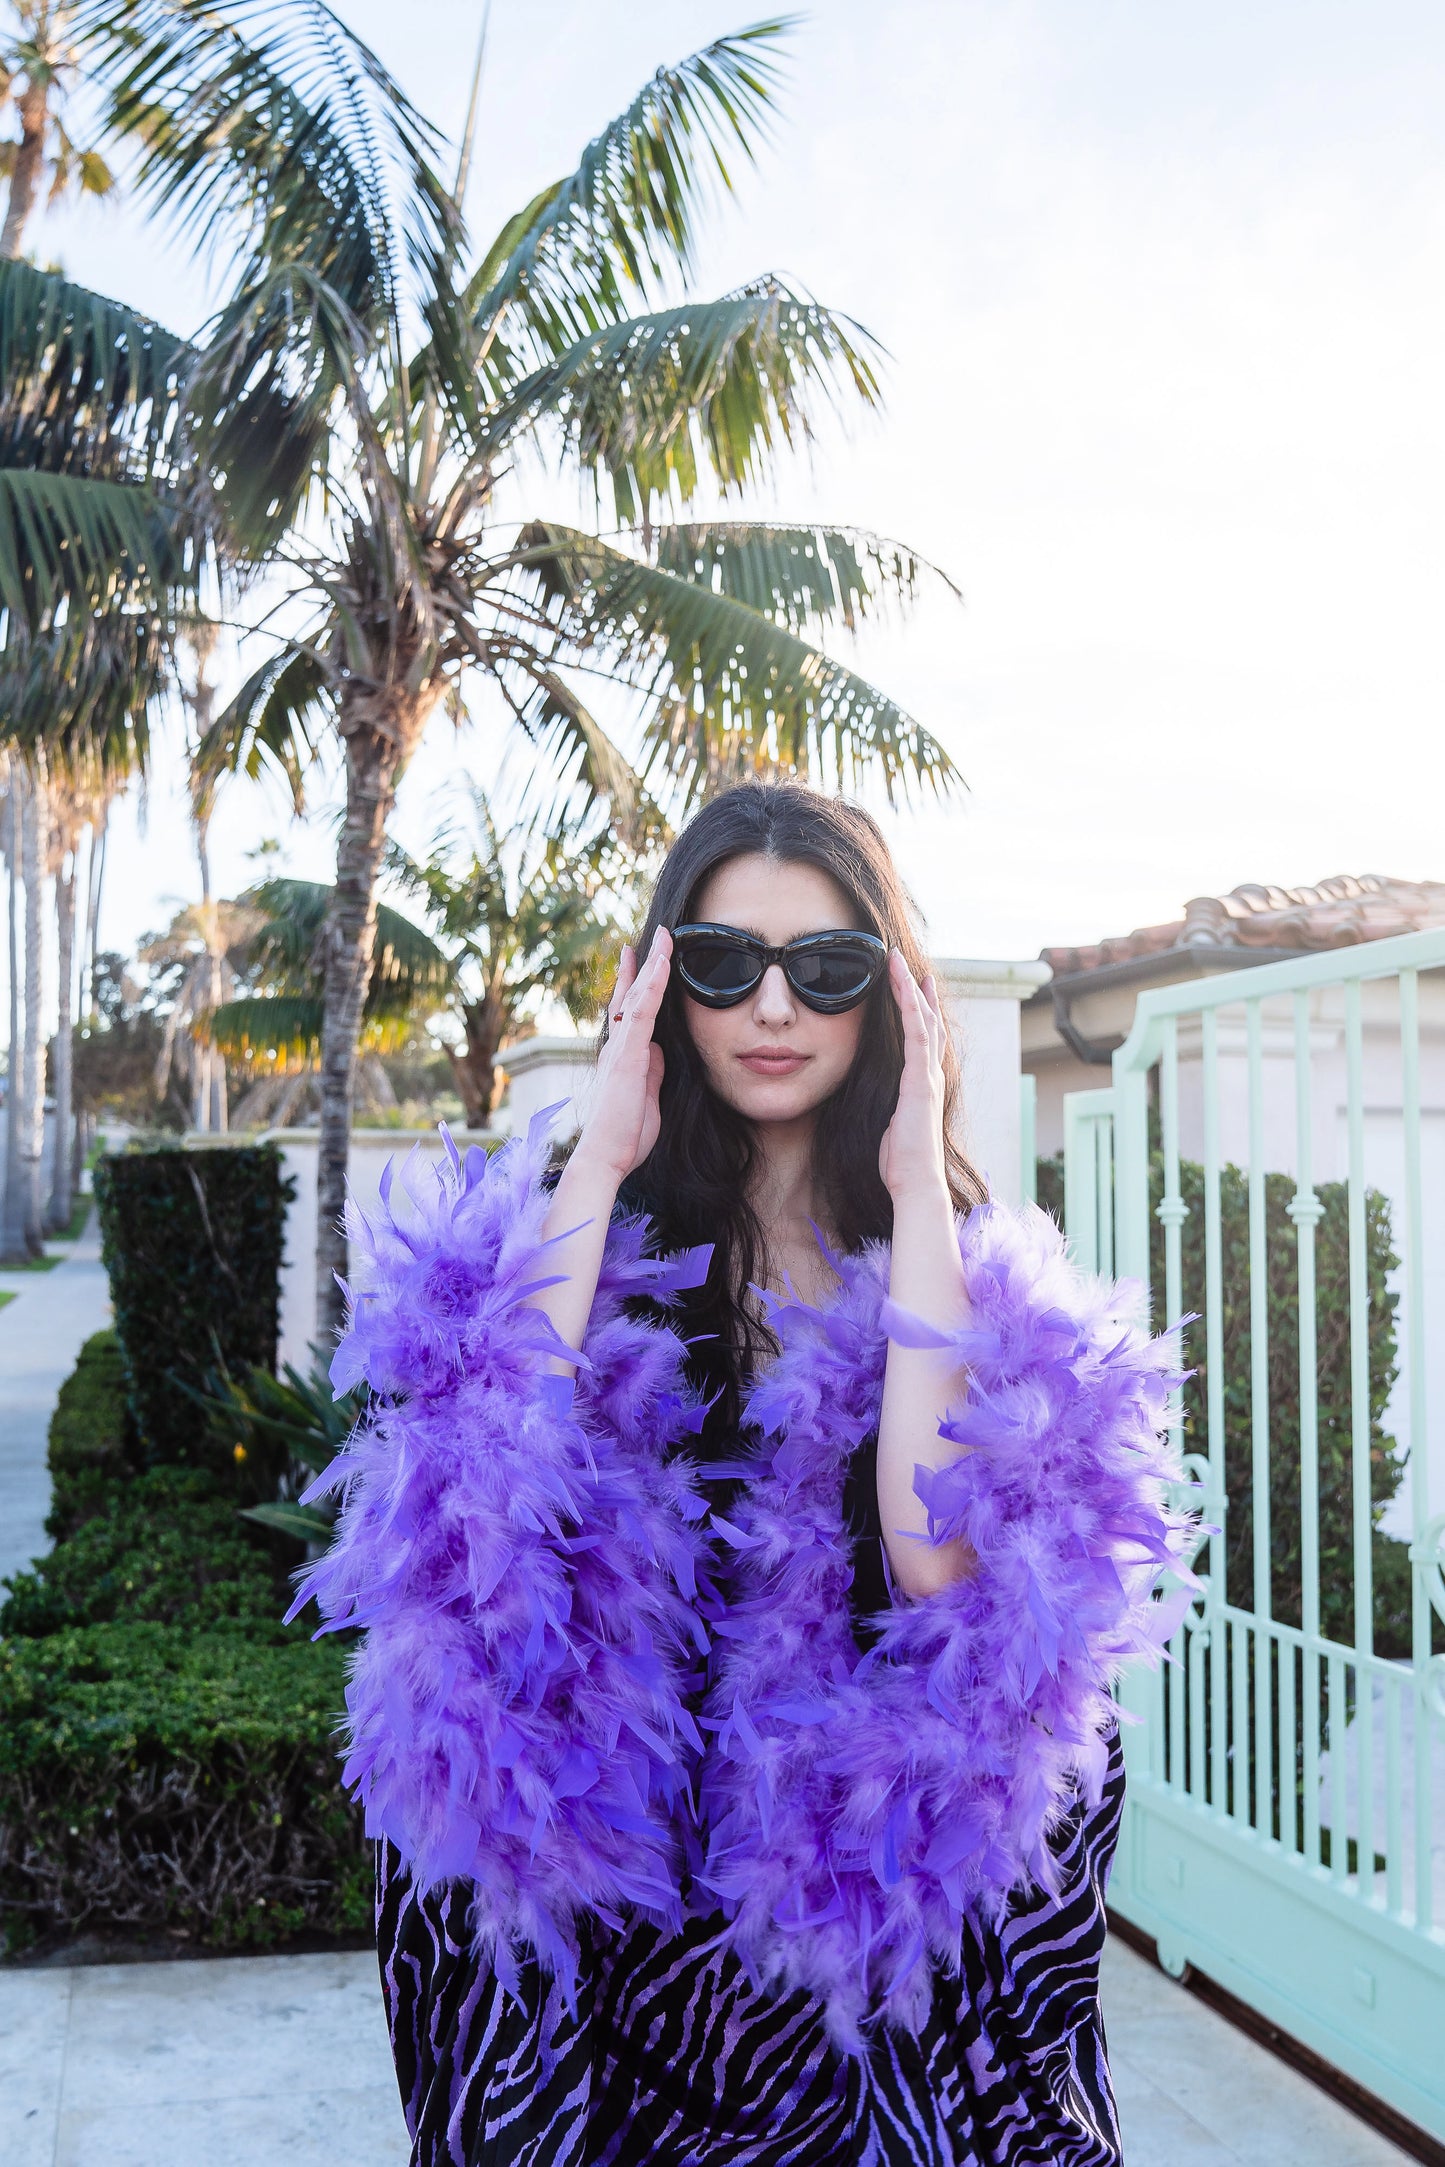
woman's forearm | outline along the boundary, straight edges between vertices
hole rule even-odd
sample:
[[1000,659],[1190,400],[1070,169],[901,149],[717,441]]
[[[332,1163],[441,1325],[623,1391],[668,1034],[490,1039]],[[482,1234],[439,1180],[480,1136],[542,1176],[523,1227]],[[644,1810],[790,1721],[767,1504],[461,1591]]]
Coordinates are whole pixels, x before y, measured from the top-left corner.
[[[620,1183],[615,1170],[599,1163],[586,1149],[580,1141],[560,1176],[543,1223],[543,1238],[552,1244],[545,1253],[549,1271],[559,1274],[557,1281],[528,1298],[546,1316],[567,1347],[580,1351],[594,1301],[611,1217]],[[550,1366],[559,1374],[575,1375],[575,1365],[558,1356]]]
[[[957,1458],[958,1446],[938,1436],[940,1422],[965,1393],[966,1381],[954,1351],[907,1347],[894,1342],[888,1348],[881,1410],[877,1462],[878,1501],[885,1544],[894,1579],[912,1596],[933,1593],[965,1576],[973,1560],[966,1543],[929,1544],[927,1513],[913,1486],[916,1467],[938,1468]],[[893,1304],[941,1331],[954,1331],[967,1322],[968,1306],[952,1203],[941,1182],[895,1201],[889,1292]]]

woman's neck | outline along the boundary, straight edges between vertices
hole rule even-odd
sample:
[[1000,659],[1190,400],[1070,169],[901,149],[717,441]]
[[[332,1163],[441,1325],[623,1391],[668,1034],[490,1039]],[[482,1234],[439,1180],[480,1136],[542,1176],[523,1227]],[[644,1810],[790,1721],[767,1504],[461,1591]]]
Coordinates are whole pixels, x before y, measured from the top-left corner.
[[794,1122],[759,1125],[755,1132],[755,1152],[748,1193],[763,1235],[769,1282],[780,1288],[785,1277],[791,1277],[799,1292],[814,1298],[829,1277],[817,1244],[814,1226],[828,1230],[814,1175],[813,1146],[816,1121],[812,1115]]

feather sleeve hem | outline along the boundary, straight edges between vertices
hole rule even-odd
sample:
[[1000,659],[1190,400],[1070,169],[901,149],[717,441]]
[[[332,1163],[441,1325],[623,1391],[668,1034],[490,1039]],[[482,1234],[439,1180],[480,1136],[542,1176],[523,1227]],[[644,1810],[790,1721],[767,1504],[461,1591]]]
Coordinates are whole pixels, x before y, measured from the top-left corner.
[[[762,1976],[821,1996],[840,2042],[853,2046],[877,2014],[916,2031],[929,2008],[932,1962],[956,1970],[965,1913],[999,1913],[1015,1888],[1053,1886],[1051,1836],[1079,1798],[1098,1799],[1115,1712],[1110,1691],[1126,1659],[1156,1660],[1187,1596],[1189,1524],[1165,1502],[1177,1473],[1159,1439],[1177,1350],[1124,1322],[1119,1291],[1082,1278],[1069,1263],[1052,1222],[991,1207],[974,1214],[960,1234],[972,1319],[956,1343],[968,1390],[941,1428],[959,1456],[916,1479],[934,1542],[965,1540],[976,1562],[966,1578],[932,1596],[899,1600],[878,1619],[866,1654],[853,1639],[846,1602],[852,1567],[839,1504],[841,1462],[876,1420],[889,1330],[904,1338],[912,1327],[887,1309],[885,1250],[842,1261],[843,1294],[824,1312],[794,1304],[775,1313],[783,1351],[750,1410],[767,1437],[768,1460],[736,1529],[738,1598],[731,1606],[708,1711],[716,1736],[705,1778],[709,1885],[726,1905],[736,1946]],[[1154,1589],[1168,1567],[1187,1585],[1161,1603]]]
[[686,1460],[670,1454],[700,1419],[682,1376],[683,1344],[669,1328],[628,1314],[632,1296],[667,1304],[698,1269],[697,1257],[651,1258],[639,1221],[613,1226],[575,1384],[545,1369],[560,1343],[528,1297],[557,1275],[542,1234],[547,1130],[536,1122],[528,1137],[494,1156],[454,1150],[437,1176],[412,1162],[374,1220],[349,1219],[364,1278],[332,1371],[339,1391],[364,1378],[374,1395],[371,1411],[316,1490],[341,1493],[335,1542],[304,1574],[296,1607],[314,1599],[331,1630],[364,1626],[348,1680],[345,1775],[364,1805],[368,1832],[394,1842],[419,1887],[469,1879],[477,1941],[505,1979],[526,1949],[573,1989],[580,1913],[614,1919],[633,1909],[668,1925],[680,1919],[673,1823],[681,1816],[698,1735],[685,1696],[706,1641],[685,1595],[694,1587],[702,1515]]

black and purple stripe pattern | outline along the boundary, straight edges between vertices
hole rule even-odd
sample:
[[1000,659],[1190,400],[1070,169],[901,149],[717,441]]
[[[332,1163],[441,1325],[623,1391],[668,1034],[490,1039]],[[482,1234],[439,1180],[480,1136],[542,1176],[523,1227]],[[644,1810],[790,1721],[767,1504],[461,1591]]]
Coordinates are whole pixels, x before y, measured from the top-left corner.
[[382,1980],[414,2167],[1119,2167],[1121,2154],[1097,1997],[1106,1879],[1123,1803],[1123,1767],[1116,1733],[1110,1740],[1108,1780],[1097,1808],[1078,1808],[1054,1837],[1060,1893],[1019,1896],[998,1928],[968,1920],[960,1978],[936,1973],[931,2014],[917,2037],[880,2027],[863,2057],[842,2056],[829,2040],[820,2005],[800,1992],[783,1999],[754,1989],[736,1958],[716,1943],[717,1921],[690,1921],[679,1935],[637,1922],[619,1935],[593,1925],[586,1937],[575,2012],[569,2012],[556,1984],[529,1961],[510,1995],[474,1951],[465,1882],[418,1899],[393,1848],[378,1852],[378,1938]]

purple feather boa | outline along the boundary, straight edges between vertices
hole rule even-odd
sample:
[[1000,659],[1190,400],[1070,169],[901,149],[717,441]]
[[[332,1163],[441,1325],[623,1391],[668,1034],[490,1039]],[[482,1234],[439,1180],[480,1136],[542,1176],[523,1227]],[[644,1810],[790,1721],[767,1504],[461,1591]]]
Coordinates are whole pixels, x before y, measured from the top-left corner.
[[[886,1248],[835,1261],[843,1291],[824,1309],[772,1304],[782,1354],[754,1391],[747,1414],[767,1442],[745,1502],[718,1528],[738,1553],[726,1613],[718,1616],[700,1807],[709,1842],[702,1880],[725,1904],[734,1946],[762,1980],[821,1998],[839,2043],[853,2048],[872,2014],[916,2031],[929,2009],[931,1963],[957,1971],[964,1912],[998,1913],[1015,1887],[1053,1884],[1049,1833],[1079,1793],[1096,1802],[1105,1767],[1112,1684],[1127,1657],[1156,1660],[1188,1597],[1188,1519],[1165,1508],[1165,1486],[1179,1477],[1158,1439],[1176,1353],[1120,1321],[1117,1290],[1077,1275],[1051,1220],[992,1208],[976,1211],[959,1232],[973,1322],[949,1341],[890,1309]],[[962,1453],[941,1471],[917,1470],[933,1541],[966,1540],[978,1562],[966,1580],[882,1615],[871,1652],[860,1655],[847,1610],[852,1565],[841,1505],[848,1457],[876,1423],[889,1333],[902,1342],[953,1345],[969,1377],[966,1399],[940,1430]],[[1181,1591],[1159,1603],[1152,1591],[1165,1566],[1181,1575]]]
[[706,1270],[706,1252],[648,1259],[639,1222],[613,1227],[575,1386],[543,1368],[561,1342],[526,1296],[553,1280],[541,1235],[547,1120],[490,1162],[475,1148],[434,1175],[403,1174],[410,1213],[393,1211],[389,1168],[377,1225],[350,1211],[349,1233],[368,1270],[331,1372],[338,1393],[365,1378],[379,1402],[310,1496],[343,1492],[336,1541],[304,1574],[295,1608],[314,1598],[332,1629],[367,1626],[350,1668],[346,1776],[364,1802],[368,1832],[392,1839],[422,1889],[461,1875],[474,1881],[477,1942],[505,1980],[514,1977],[517,1946],[533,1949],[569,1992],[576,1977],[578,1913],[616,1919],[631,1909],[672,1927],[679,1923],[677,1837],[699,1738],[685,1698],[707,1641],[692,1601],[704,1513],[686,1460],[666,1456],[702,1419],[682,1376],[684,1346],[673,1332],[626,1316],[628,1296],[668,1301]]
[[[986,1209],[960,1229],[973,1324],[955,1340],[969,1389],[944,1429],[961,1456],[917,1481],[938,1541],[965,1538],[978,1560],[966,1581],[882,1615],[875,1647],[861,1656],[850,1625],[851,1546],[841,1511],[848,1459],[877,1422],[888,1340],[930,1336],[888,1307],[886,1249],[837,1261],[843,1288],[827,1309],[773,1304],[782,1351],[748,1405],[766,1446],[740,1504],[708,1533],[684,1443],[701,1425],[676,1332],[626,1313],[629,1296],[668,1302],[703,1276],[706,1252],[650,1259],[641,1220],[612,1226],[575,1387],[544,1369],[560,1342],[527,1297],[553,1278],[543,1240],[546,1117],[495,1159],[454,1152],[440,1178],[402,1176],[409,1209],[349,1223],[367,1278],[332,1370],[338,1392],[365,1378],[378,1402],[311,1496],[343,1492],[337,1539],[300,1582],[334,1628],[366,1626],[349,1681],[347,1778],[420,1887],[469,1879],[478,1949],[508,1983],[527,1949],[573,1991],[581,1913],[614,1921],[630,1910],[677,1928],[690,1870],[692,1908],[722,1901],[732,1942],[758,1977],[820,1997],[839,2041],[855,2047],[874,2016],[916,2029],[929,2005],[931,1964],[957,1968],[964,1912],[998,1910],[1016,1886],[1051,1882],[1050,1830],[1078,1793],[1098,1794],[1116,1670],[1131,1654],[1155,1658],[1187,1594],[1187,1522],[1164,1509],[1164,1485],[1178,1476],[1157,1441],[1173,1353],[1118,1320],[1115,1292],[1074,1273],[1051,1221]],[[1185,1586],[1176,1602],[1152,1601],[1159,1573],[1172,1564]],[[712,1635],[704,1745],[687,1704],[700,1693]]]

